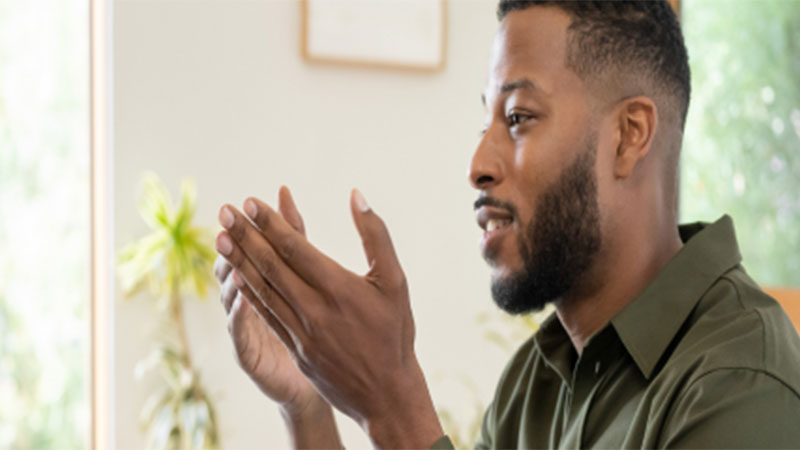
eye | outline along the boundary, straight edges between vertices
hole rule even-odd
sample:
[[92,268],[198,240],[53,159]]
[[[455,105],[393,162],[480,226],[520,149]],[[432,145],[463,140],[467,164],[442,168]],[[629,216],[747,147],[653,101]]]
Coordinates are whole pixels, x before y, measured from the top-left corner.
[[508,124],[512,127],[523,123],[532,118],[532,115],[523,114],[516,112],[512,112],[507,115],[507,120]]

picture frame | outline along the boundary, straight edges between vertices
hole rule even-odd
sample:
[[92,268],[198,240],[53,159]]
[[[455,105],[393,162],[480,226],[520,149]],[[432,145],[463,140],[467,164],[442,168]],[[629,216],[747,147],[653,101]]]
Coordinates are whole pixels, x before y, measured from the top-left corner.
[[443,70],[446,61],[447,13],[446,0],[301,0],[301,53],[304,60],[313,63],[342,65],[366,68],[379,68],[433,72]]

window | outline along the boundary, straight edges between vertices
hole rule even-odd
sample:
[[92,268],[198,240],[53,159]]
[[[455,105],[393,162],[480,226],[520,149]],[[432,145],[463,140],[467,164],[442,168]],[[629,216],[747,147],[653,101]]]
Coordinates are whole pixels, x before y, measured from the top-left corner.
[[89,446],[90,403],[89,398],[90,274],[89,117],[89,4],[85,1],[39,0],[0,3],[0,448],[85,448]]
[[684,221],[713,221],[725,212],[733,216],[745,268],[761,285],[800,288],[800,150],[800,85],[797,81],[800,70],[800,2],[772,1],[744,2],[695,0],[682,2],[682,22],[692,70],[692,97],[683,149],[681,176],[681,214]]

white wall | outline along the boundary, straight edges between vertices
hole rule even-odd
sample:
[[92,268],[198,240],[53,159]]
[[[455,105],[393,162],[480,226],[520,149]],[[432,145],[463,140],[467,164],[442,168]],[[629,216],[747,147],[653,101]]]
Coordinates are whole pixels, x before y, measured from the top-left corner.
[[[300,5],[288,0],[116,0],[114,7],[115,154],[114,159],[115,238],[118,248],[147,232],[134,207],[137,185],[142,171],[155,169],[175,195],[182,176],[195,177],[199,190],[197,223],[217,229],[216,214],[222,202],[238,204],[250,194],[272,201],[280,184],[289,184],[304,216],[311,241],[349,267],[361,271],[365,268],[361,247],[348,213],[349,189],[359,187],[375,210],[387,221],[409,280],[418,331],[417,348],[437,404],[466,413],[472,400],[454,379],[468,375],[476,382],[483,401],[488,402],[507,354],[485,340],[475,318],[480,311],[495,311],[488,290],[488,272],[477,251],[478,230],[470,207],[477,194],[467,184],[466,169],[484,118],[479,96],[484,86],[490,46],[496,26],[495,1],[449,0],[447,65],[443,72],[424,74],[311,65],[301,59],[299,49]],[[227,448],[274,448],[288,445],[276,408],[243,376],[233,358],[222,309],[214,292],[208,302],[191,301],[187,314],[191,345],[206,385],[216,399],[223,444]],[[145,297],[123,302],[119,293],[115,299],[114,350],[115,448],[142,448],[144,440],[137,419],[143,402],[158,380],[135,381],[134,364],[148,353],[153,310]],[[350,419],[339,417],[347,447],[364,447],[369,443]]]

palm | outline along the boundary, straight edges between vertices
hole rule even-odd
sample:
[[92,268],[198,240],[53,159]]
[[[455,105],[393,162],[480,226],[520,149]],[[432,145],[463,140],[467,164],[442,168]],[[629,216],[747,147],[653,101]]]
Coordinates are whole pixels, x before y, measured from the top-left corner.
[[242,367],[266,395],[281,404],[302,402],[304,398],[314,394],[315,390],[308,380],[296,367],[286,348],[248,301],[239,293],[230,310],[231,331],[237,357]]

